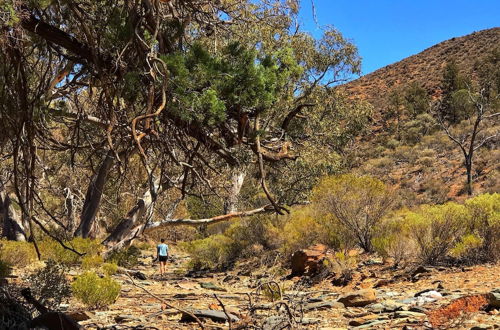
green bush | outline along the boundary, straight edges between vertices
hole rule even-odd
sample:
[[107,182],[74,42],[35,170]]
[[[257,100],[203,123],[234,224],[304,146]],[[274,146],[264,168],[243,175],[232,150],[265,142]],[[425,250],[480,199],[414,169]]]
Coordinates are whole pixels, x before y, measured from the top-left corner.
[[184,243],[181,247],[190,254],[192,258],[188,266],[190,268],[194,270],[215,269],[222,269],[230,265],[236,257],[239,249],[235,248],[235,243],[233,239],[222,234],[217,234],[206,238]]
[[101,268],[104,273],[105,274],[109,276],[116,274],[116,273],[118,270],[118,265],[114,263],[103,263],[101,267]]
[[476,259],[476,261],[495,261],[500,260],[500,193],[493,194],[483,194],[467,200],[465,206],[469,213],[470,219],[468,222],[468,233],[476,237],[481,240],[482,244],[475,249],[469,248],[470,255],[465,254],[464,257],[469,258]]
[[286,256],[291,256],[291,254],[300,249],[306,248],[317,243],[322,243],[331,246],[339,247],[338,238],[335,231],[330,231],[327,227],[328,220],[324,216],[320,221],[320,217],[314,214],[314,210],[311,206],[293,210],[281,233],[283,243],[282,250]]
[[462,205],[451,202],[443,205],[423,206],[418,210],[414,212],[409,212],[406,216],[406,221],[410,227],[410,232],[412,237],[418,245],[420,259],[425,263],[430,264],[434,264],[438,263],[448,256],[450,251],[460,240],[465,233],[465,230],[468,216],[466,208]]
[[344,233],[348,234],[347,240],[355,240],[358,245],[366,251],[370,252],[373,250],[372,239],[377,226],[387,212],[389,212],[394,205],[395,197],[388,189],[383,182],[372,177],[364,176],[359,177],[354,175],[349,174],[333,177],[328,177],[322,180],[320,184],[313,190],[313,207],[317,208],[319,215],[323,214],[325,218],[332,217],[337,226],[341,227]]
[[83,257],[81,261],[81,265],[82,269],[87,270],[95,269],[100,267],[104,263],[103,258],[99,255],[87,255]]
[[118,250],[111,253],[107,259],[107,261],[117,264],[119,266],[129,268],[133,267],[137,265],[139,261],[138,259],[141,255],[141,250],[135,246],[130,246],[130,247]]
[[25,267],[35,261],[37,257],[36,252],[32,243],[19,241],[0,240],[0,259],[12,266],[21,268]]
[[[59,263],[70,266],[81,264],[83,258],[72,251],[64,248],[61,244],[54,240],[50,239],[45,239],[39,243],[40,250],[44,259],[51,259]],[[98,240],[96,240],[85,238],[77,237],[69,241],[65,242],[66,245],[81,253],[85,254],[85,256],[92,256],[99,255],[102,250],[102,246]]]
[[4,278],[10,275],[11,271],[10,265],[6,262],[2,260],[0,260],[0,279]]
[[388,217],[379,225],[372,241],[375,251],[384,258],[392,258],[397,266],[398,265],[404,266],[414,261],[417,256],[417,247],[415,242],[410,235],[410,228],[405,218],[409,210],[403,209],[392,214]]
[[70,286],[66,276],[67,269],[65,266],[58,264],[52,260],[48,260],[43,268],[39,269],[29,276],[27,280],[32,290],[34,297],[38,299],[42,304],[51,310],[57,310],[60,305],[70,297],[71,293]]
[[76,298],[88,307],[94,309],[106,307],[116,301],[121,289],[121,285],[116,281],[107,276],[100,278],[95,272],[86,272],[78,277],[71,285],[74,297]]

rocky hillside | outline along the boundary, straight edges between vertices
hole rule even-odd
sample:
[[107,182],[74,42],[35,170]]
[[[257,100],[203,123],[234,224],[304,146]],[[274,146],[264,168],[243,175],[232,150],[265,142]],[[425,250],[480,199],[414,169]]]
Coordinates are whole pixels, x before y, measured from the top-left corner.
[[500,45],[500,27],[497,27],[472,33],[466,36],[453,38],[435,45],[417,54],[377,70],[345,85],[346,90],[351,96],[367,100],[382,112],[386,105],[388,92],[397,87],[406,85],[416,81],[433,95],[439,94],[439,88],[443,69],[447,62],[454,60],[465,74],[471,74],[476,60]]
[[[414,202],[436,203],[465,198],[464,186],[465,172],[463,165],[463,156],[457,147],[435,123],[429,114],[422,117],[396,119],[389,111],[389,95],[398,89],[405,88],[414,82],[423,87],[434,99],[440,96],[444,68],[448,62],[455,61],[462,74],[474,79],[474,68],[478,60],[500,46],[500,28],[497,27],[444,41],[404,60],[387,66],[342,86],[351,98],[364,99],[374,106],[371,131],[361,141],[357,161],[352,165],[363,174],[368,174],[378,177],[408,193],[410,205]],[[475,157],[475,166],[473,170],[475,192],[494,192],[500,190],[500,157],[499,140],[497,139],[479,150]],[[490,121],[487,125],[491,132],[497,131],[500,127],[498,122]],[[467,123],[462,123],[462,133],[470,129]]]

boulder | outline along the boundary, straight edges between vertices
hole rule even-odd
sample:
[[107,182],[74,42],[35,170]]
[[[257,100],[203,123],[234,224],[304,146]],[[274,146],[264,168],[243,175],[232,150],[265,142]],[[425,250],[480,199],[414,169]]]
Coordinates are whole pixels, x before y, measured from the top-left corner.
[[488,294],[488,305],[494,308],[500,308],[500,288],[496,288],[498,289],[495,289]]
[[372,289],[364,289],[362,290],[355,291],[347,294],[338,299],[338,302],[341,302],[346,307],[363,307],[373,303],[377,302],[376,294],[376,290]]
[[293,253],[291,260],[291,268],[292,272],[291,276],[312,275],[317,273],[321,268],[322,263],[326,257],[326,253],[328,249],[325,245],[321,244],[317,244],[306,249],[299,250]]

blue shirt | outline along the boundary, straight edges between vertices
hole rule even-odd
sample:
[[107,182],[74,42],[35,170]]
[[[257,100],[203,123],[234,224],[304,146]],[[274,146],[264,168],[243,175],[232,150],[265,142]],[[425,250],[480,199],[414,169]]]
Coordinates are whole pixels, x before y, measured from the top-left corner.
[[168,256],[168,245],[163,243],[157,246],[157,252],[159,256]]

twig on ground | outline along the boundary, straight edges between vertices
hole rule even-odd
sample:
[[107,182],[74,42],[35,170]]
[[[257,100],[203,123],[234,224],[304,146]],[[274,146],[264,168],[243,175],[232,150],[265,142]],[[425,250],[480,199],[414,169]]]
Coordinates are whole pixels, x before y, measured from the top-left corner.
[[218,298],[216,294],[214,294],[215,299],[217,300],[223,311],[227,318],[229,326],[229,330],[233,329],[232,328],[232,322],[231,317],[228,312],[227,312],[225,307],[221,300]]
[[133,279],[129,274],[125,273],[125,274],[131,281],[134,286],[139,288],[141,289],[151,296],[160,301],[164,303],[167,307],[172,308],[188,315],[194,319],[197,322],[201,329],[204,329],[204,325],[198,317],[191,313],[176,306],[171,304],[164,299],[154,294],[145,288],[135,283]]

